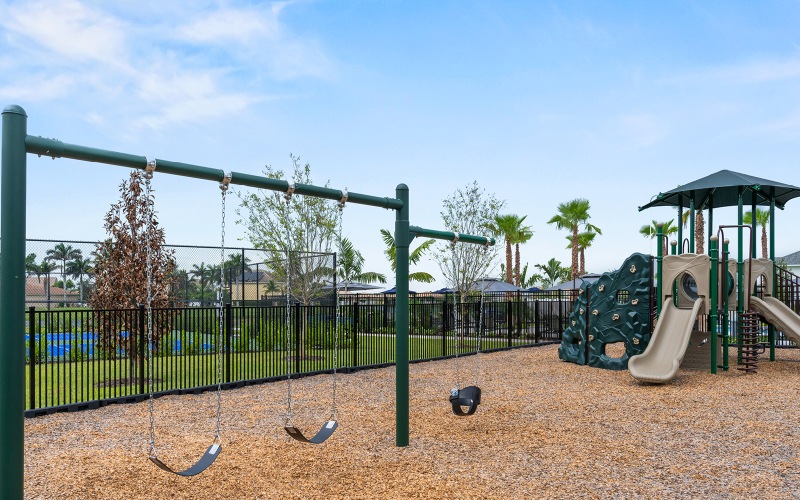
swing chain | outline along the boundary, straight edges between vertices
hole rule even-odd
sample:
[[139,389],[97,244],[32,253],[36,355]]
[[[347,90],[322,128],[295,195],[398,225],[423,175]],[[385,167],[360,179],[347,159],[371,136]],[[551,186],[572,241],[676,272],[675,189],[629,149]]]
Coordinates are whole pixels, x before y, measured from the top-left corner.
[[481,289],[480,301],[479,318],[479,322],[477,330],[477,342],[475,358],[475,362],[474,385],[477,386],[478,384],[479,372],[479,354],[481,349],[482,333],[484,322],[484,311],[485,307],[484,303],[485,295],[485,289],[483,286]]
[[[339,327],[341,320],[341,307],[338,286],[334,283],[335,304],[336,310],[335,316],[334,333],[333,385],[332,406],[330,420],[336,420],[337,373],[338,363],[338,351]],[[348,197],[347,187],[342,192],[342,197],[338,203],[339,212],[337,234],[341,252],[343,211]],[[337,263],[334,261],[334,271],[337,267]],[[333,257],[336,261],[337,256]]]
[[152,459],[157,457],[157,452],[155,442],[154,387],[153,373],[154,369],[153,362],[154,349],[153,340],[153,316],[152,305],[153,301],[152,278],[152,259],[151,240],[152,218],[151,196],[152,190],[151,184],[152,174],[156,167],[155,160],[147,162],[147,168],[145,174],[145,216],[147,220],[146,225],[146,314],[148,370],[149,412],[149,455]]
[[221,402],[222,368],[222,352],[223,332],[225,327],[224,314],[224,264],[225,260],[226,202],[226,196],[232,177],[231,172],[226,172],[219,185],[221,192],[221,233],[220,256],[220,283],[217,294],[218,306],[217,304],[218,314],[217,359],[217,405],[215,435],[215,442],[219,443],[221,439]]
[[[286,314],[285,323],[286,339],[285,348],[287,364],[287,410],[284,427],[293,427],[292,410],[292,390],[291,383],[292,381],[289,356],[292,332],[291,324],[291,234],[289,225],[287,222],[286,227],[286,265],[285,269],[286,273],[285,287],[286,297]],[[284,195],[286,216],[288,218],[288,213],[290,205],[295,188],[294,182],[289,182],[289,187],[287,191]]]

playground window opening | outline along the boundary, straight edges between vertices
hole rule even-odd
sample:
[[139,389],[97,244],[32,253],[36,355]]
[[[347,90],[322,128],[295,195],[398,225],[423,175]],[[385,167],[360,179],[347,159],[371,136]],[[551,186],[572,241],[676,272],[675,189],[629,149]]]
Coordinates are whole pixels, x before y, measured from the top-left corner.
[[617,290],[616,295],[616,300],[618,304],[625,304],[629,302],[630,300],[630,292],[627,290]]

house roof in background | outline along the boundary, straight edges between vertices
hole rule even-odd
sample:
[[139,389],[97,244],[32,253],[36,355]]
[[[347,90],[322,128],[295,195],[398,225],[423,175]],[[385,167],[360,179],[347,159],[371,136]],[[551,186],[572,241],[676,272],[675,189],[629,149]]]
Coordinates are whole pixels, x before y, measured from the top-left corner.
[[800,251],[795,252],[779,258],[785,261],[787,265],[796,266],[800,265]]

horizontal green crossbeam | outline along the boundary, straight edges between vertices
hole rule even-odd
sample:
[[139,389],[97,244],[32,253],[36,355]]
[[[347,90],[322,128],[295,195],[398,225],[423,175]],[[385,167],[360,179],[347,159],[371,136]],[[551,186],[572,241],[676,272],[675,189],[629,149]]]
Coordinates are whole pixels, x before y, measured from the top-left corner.
[[[29,153],[56,158],[64,158],[122,166],[144,170],[149,160],[144,156],[123,153],[65,143],[58,140],[32,136],[28,135],[25,140],[26,151]],[[156,159],[156,172],[213,181],[222,181],[226,174],[225,170],[178,162]],[[266,189],[274,191],[287,192],[289,188],[289,181],[268,178],[261,176],[237,172],[226,172],[231,174],[231,184]],[[396,198],[378,197],[349,191],[346,202],[397,210],[402,207],[402,202]],[[344,193],[340,190],[305,184],[295,184],[294,193],[339,201]]]

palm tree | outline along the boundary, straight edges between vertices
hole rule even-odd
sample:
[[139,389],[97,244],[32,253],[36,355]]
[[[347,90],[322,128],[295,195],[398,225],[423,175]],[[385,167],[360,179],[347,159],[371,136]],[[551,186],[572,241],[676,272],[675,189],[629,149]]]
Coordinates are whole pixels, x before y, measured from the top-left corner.
[[47,299],[47,305],[50,310],[50,292],[51,288],[50,273],[56,269],[57,269],[57,265],[54,263],[45,259],[37,266],[35,268],[34,272],[36,273],[38,282],[41,282],[41,276],[46,275],[45,287]]
[[[387,248],[384,252],[390,262],[392,271],[396,271],[396,252],[395,241],[391,232],[382,228],[380,232]],[[432,239],[428,239],[421,244],[414,250],[409,252],[409,262],[414,265],[420,261],[424,253],[436,242]],[[409,273],[409,281],[414,281],[424,283],[431,283],[435,281],[433,276],[426,272],[419,271],[417,272]]]
[[344,284],[344,291],[346,292],[349,283],[356,282],[373,283],[371,282],[386,283],[386,279],[385,275],[375,272],[363,271],[363,265],[365,260],[361,252],[355,249],[351,241],[347,237],[342,237],[339,243],[339,252],[337,262],[337,274],[342,280]]
[[205,299],[205,283],[206,275],[211,271],[210,267],[203,262],[199,264],[194,264],[192,268],[189,273],[195,277],[200,277],[200,282],[201,287],[200,300],[202,306]]
[[554,258],[552,258],[545,264],[537,264],[534,266],[544,274],[541,278],[542,288],[549,288],[554,285],[567,280],[571,277],[572,269],[567,267],[562,266],[561,262]]
[[[704,216],[702,210],[697,210],[695,217],[695,232],[694,236],[695,240],[695,252],[699,254],[704,253],[705,230],[704,225]],[[682,226],[684,229],[687,227],[688,221],[691,211],[687,210],[682,215]],[[683,245],[683,242],[678,242],[679,245]]]
[[64,304],[66,304],[66,281],[67,272],[66,265],[67,261],[71,261],[82,257],[82,253],[80,249],[73,248],[71,245],[67,245],[63,243],[58,243],[53,248],[46,251],[47,255],[46,260],[56,261],[60,261],[64,285]]
[[[520,273],[520,266],[521,262],[520,251],[520,245],[528,242],[533,237],[534,231],[528,226],[520,226],[515,236],[514,242],[515,246],[515,286],[524,287],[523,283],[524,280]],[[519,221],[521,222],[526,217],[524,217]]]
[[506,246],[505,282],[512,284],[514,283],[513,275],[512,258],[513,260],[512,246],[526,216],[520,217],[514,214],[508,214],[504,215],[496,215],[491,223],[484,226],[495,236],[503,236]]
[[[579,275],[583,275],[586,274],[585,261],[585,250],[590,247],[594,239],[599,233],[591,231],[587,231],[585,232],[579,233],[578,237],[579,257],[580,262],[579,267]],[[568,244],[566,248],[571,249],[572,247],[572,238],[567,235]]]
[[578,198],[565,203],[559,204],[557,208],[558,213],[549,220],[547,224],[555,224],[558,229],[566,229],[572,232],[572,255],[571,272],[573,278],[579,274],[579,246],[578,237],[580,226],[584,225],[585,230],[602,234],[602,232],[598,227],[588,223],[589,217],[590,202],[586,199]]
[[[770,212],[767,210],[763,210],[756,208],[756,226],[761,226],[762,231],[761,234],[762,258],[768,258],[768,250],[767,245],[768,241],[767,236],[767,226],[770,216]],[[752,224],[752,211],[749,211],[743,215],[743,223],[748,225]]]
[[25,266],[26,272],[35,273],[37,270],[37,265],[35,261],[36,259],[36,253],[31,253],[26,256],[25,261]]
[[66,270],[69,275],[78,279],[79,281],[80,301],[83,302],[83,295],[84,285],[83,276],[92,272],[92,259],[79,257],[67,263]]
[[246,257],[241,253],[230,253],[224,263],[224,270],[228,270],[228,275],[229,283],[238,282],[241,274],[244,272],[252,270],[248,263],[250,262],[250,258]]
[[[677,233],[678,228],[674,224],[674,219],[664,222],[662,231],[665,236],[663,243],[663,255],[668,255],[668,236]],[[655,238],[657,235],[657,226],[660,222],[653,220],[651,225],[643,225],[638,232],[648,238]]]

